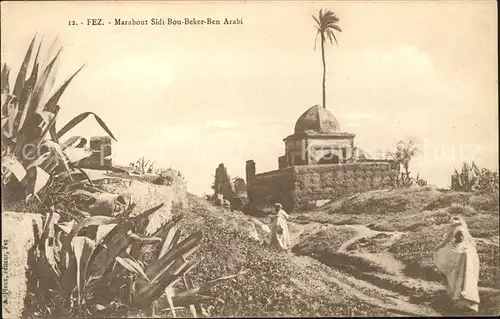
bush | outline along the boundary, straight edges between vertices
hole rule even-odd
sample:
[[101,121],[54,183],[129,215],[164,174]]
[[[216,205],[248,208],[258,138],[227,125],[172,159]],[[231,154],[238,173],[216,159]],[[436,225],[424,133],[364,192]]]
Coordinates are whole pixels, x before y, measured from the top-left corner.
[[448,208],[448,212],[450,216],[451,217],[455,215],[458,215],[467,217],[472,216],[476,214],[476,212],[474,208],[468,205],[464,205],[460,204],[452,203],[450,207]]

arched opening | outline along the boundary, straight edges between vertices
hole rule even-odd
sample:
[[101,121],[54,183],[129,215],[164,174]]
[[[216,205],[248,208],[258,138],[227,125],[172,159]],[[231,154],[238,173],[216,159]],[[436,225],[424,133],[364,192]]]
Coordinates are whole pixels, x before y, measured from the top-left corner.
[[328,164],[339,164],[340,162],[340,158],[332,152],[328,152],[330,153],[325,154],[318,162],[319,165]]

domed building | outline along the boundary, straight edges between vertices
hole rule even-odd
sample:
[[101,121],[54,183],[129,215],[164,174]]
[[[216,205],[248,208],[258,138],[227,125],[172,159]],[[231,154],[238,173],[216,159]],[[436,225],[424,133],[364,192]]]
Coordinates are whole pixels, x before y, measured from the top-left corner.
[[260,209],[279,201],[288,212],[298,211],[318,201],[329,200],[354,193],[375,189],[392,187],[397,171],[398,165],[392,161],[370,159],[369,155],[356,147],[354,143],[355,134],[342,132],[339,122],[328,109],[315,105],[302,114],[295,123],[294,133],[284,139],[285,147],[285,154],[278,158],[278,170],[256,174],[255,161],[247,160],[246,167],[247,191],[250,208]]
[[329,110],[317,105],[309,109],[300,116],[295,125],[294,134],[289,136],[284,139],[285,145],[285,155],[279,158],[279,169],[299,165],[328,164],[335,164],[344,163],[352,157],[354,148],[354,134],[342,132],[339,124],[336,118]]

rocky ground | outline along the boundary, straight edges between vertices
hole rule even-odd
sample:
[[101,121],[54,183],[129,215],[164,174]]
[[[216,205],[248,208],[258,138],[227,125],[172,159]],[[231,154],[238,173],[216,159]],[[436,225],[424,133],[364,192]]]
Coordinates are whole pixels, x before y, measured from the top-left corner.
[[[433,266],[430,253],[442,238],[450,214],[462,213],[467,216],[472,234],[477,238],[481,262],[480,293],[481,301],[480,314],[489,315],[499,314],[500,289],[498,271],[498,201],[495,196],[448,193],[431,190],[416,190],[390,193],[374,192],[327,205],[314,211],[299,215],[293,215],[289,224],[292,237],[293,249],[287,253],[280,253],[267,246],[269,219],[255,218],[213,207],[207,201],[189,195],[189,209],[181,210],[184,216],[183,227],[187,232],[201,228],[207,236],[198,253],[206,259],[194,274],[199,283],[245,269],[249,271],[246,275],[214,287],[209,293],[222,300],[208,307],[213,316],[401,316],[435,316],[455,314],[449,305],[444,286],[445,279]],[[345,209],[355,202],[360,213]],[[385,215],[381,205],[389,205]],[[392,206],[397,201],[397,210]],[[388,197],[397,198],[391,202]]]
[[[442,241],[450,214],[465,214],[471,234],[476,237],[481,266],[479,285],[481,302],[480,315],[500,315],[500,293],[498,229],[499,225],[498,194],[471,194],[451,192],[442,192],[430,189],[399,191],[376,191],[357,195],[298,216],[295,221],[308,227],[307,233],[297,233],[299,239],[293,249],[295,254],[313,257],[341,273],[337,278],[345,284],[345,288],[366,301],[370,300],[376,305],[387,308],[394,308],[418,315],[451,315],[455,314],[449,303],[444,285],[445,279],[433,265],[432,251]],[[384,214],[383,206],[388,207]],[[316,223],[317,228],[310,229]]]
[[445,279],[433,266],[431,253],[443,237],[450,214],[465,214],[472,235],[477,239],[481,263],[480,290],[481,303],[480,315],[500,314],[500,302],[498,226],[499,222],[498,196],[494,194],[470,194],[438,191],[431,189],[412,190],[376,191],[357,195],[299,215],[293,215],[289,224],[293,248],[287,253],[281,253],[267,247],[269,218],[255,218],[213,207],[206,201],[195,196],[189,196],[189,209],[180,210],[184,216],[183,227],[188,232],[201,228],[206,235],[204,242],[198,253],[206,259],[194,274],[199,283],[246,269],[246,275],[214,287],[209,293],[222,300],[208,307],[212,316],[435,316],[456,314],[450,306],[445,290]]

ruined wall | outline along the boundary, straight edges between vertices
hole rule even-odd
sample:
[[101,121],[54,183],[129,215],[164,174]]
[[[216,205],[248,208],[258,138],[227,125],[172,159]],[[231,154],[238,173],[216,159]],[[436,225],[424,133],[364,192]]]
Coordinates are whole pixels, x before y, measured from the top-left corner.
[[279,202],[288,210],[292,209],[295,205],[294,201],[296,197],[293,193],[295,185],[294,171],[293,168],[284,168],[286,169],[272,171],[255,175],[253,180],[246,184],[250,187],[247,191],[249,200],[252,206],[262,208],[267,205],[271,205],[275,202]]
[[391,187],[392,179],[397,174],[390,162],[367,162],[363,163],[357,163],[333,165],[316,165],[300,166],[294,167],[295,182],[294,189],[296,207],[301,207],[312,201],[328,199],[333,199],[354,193],[363,192],[370,190]]

